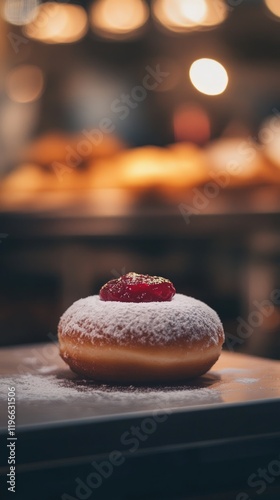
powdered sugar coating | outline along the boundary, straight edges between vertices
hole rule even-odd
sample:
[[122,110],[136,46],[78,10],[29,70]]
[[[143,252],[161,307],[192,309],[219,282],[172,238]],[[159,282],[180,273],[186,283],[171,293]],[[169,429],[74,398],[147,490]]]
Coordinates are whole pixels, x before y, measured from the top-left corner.
[[201,342],[201,349],[218,345],[224,340],[224,336],[222,324],[216,312],[204,303],[196,299],[177,293],[170,302],[128,303],[112,301],[103,301],[96,295],[81,299],[68,308],[61,318],[59,326],[59,334],[61,338],[74,337],[82,344],[84,340],[106,345],[112,343],[120,346],[135,345],[148,345],[159,346],[170,345],[182,340],[186,346]]

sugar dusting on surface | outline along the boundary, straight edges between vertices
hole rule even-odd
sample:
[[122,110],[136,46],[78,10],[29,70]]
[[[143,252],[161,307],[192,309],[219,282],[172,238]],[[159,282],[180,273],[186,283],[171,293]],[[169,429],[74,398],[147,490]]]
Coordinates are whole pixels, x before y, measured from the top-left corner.
[[200,387],[189,385],[169,387],[137,387],[133,386],[123,387],[96,384],[92,381],[75,378],[67,378],[58,373],[45,375],[32,374],[18,375],[12,378],[8,377],[3,378],[0,387],[0,400],[6,400],[7,394],[7,387],[11,385],[15,386],[17,401],[26,402],[36,402],[40,401],[45,402],[60,401],[77,404],[82,401],[87,400],[93,404],[103,403],[107,401],[118,403],[131,403],[135,402],[150,403],[174,403],[182,401],[186,403],[191,402],[210,402],[219,400],[219,394],[216,390],[206,387]]
[[51,365],[49,366],[44,366],[38,369],[38,372],[42,374],[48,374],[53,372],[57,369],[57,365]]
[[236,368],[231,367],[227,368],[224,368],[219,370],[219,373],[222,374],[234,374],[248,372],[248,370],[243,368]]
[[219,344],[223,335],[223,329],[220,319],[215,311],[199,300],[177,293],[170,302],[131,303],[107,301],[102,301],[97,295],[78,300],[61,317],[59,328],[60,335],[65,337],[77,335],[78,342],[83,343],[83,339],[107,343],[112,340],[119,345],[127,345],[130,341],[148,345],[167,345],[182,339],[190,345],[198,341],[202,341],[205,348]]
[[244,384],[252,384],[256,382],[260,379],[254,378],[245,377],[245,378],[236,379],[236,382]]

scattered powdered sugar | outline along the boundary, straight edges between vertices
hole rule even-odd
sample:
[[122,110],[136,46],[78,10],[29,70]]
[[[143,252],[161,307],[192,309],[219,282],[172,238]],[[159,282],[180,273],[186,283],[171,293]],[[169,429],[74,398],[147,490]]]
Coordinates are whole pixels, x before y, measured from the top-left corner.
[[47,374],[55,372],[57,369],[57,365],[52,365],[50,366],[43,366],[37,369],[38,372],[42,374]]
[[247,372],[248,374],[248,369],[236,368],[222,368],[224,369],[220,369],[219,372],[221,374],[234,374],[238,373]]
[[83,401],[88,400],[91,404],[100,403],[129,403],[133,402],[158,403],[174,403],[178,402],[193,403],[214,402],[219,401],[220,397],[218,391],[207,387],[200,387],[189,385],[184,386],[154,387],[137,387],[133,386],[121,387],[114,387],[102,384],[98,385],[92,381],[74,378],[66,378],[61,375],[44,375],[27,374],[2,379],[4,383],[0,385],[0,400],[6,400],[7,394],[7,386],[14,386],[16,389],[16,398],[18,402],[49,402],[58,401],[71,404],[78,404]]
[[77,336],[77,341],[82,343],[85,338],[92,341],[97,340],[102,343],[109,343],[113,341],[119,345],[126,345],[130,343],[135,343],[147,345],[168,345],[178,340],[183,340],[190,345],[201,340],[205,348],[216,345],[224,338],[223,328],[220,320],[216,312],[204,303],[196,299],[180,294],[176,294],[171,301],[142,303],[130,303],[110,301],[102,301],[97,295],[78,300],[65,312],[61,318],[59,326],[59,333],[62,337]]
[[16,389],[16,397],[18,401],[25,400],[54,400],[65,399],[72,396],[75,396],[77,391],[73,390],[62,383],[55,375],[43,376],[32,374],[25,374],[27,375],[22,375],[11,378],[6,378],[2,379],[3,384],[0,388],[0,395],[1,399],[5,396],[3,391],[7,391],[7,385],[13,385]]
[[259,381],[259,379],[255,378],[239,378],[241,379],[237,379],[236,382],[244,384],[251,384]]
[[24,362],[28,364],[33,364],[38,362],[38,360],[35,356],[33,357],[28,357],[24,358]]

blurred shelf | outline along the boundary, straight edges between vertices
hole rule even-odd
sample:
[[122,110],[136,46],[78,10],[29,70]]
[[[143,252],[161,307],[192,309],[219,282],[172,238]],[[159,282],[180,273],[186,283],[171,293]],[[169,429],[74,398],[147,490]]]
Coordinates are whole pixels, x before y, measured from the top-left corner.
[[106,216],[64,217],[59,216],[53,217],[44,216],[0,215],[0,223],[1,233],[7,234],[9,238],[46,238],[53,237],[57,238],[74,237],[128,237],[135,238],[144,237],[165,238],[170,236],[187,238],[192,236],[201,237],[207,237],[222,233],[228,233],[240,235],[263,228],[267,231],[280,229],[280,213],[242,213],[238,214],[192,215],[188,224],[181,215],[168,212],[159,214],[150,213],[146,215],[114,216],[110,217]]
[[213,235],[221,232],[239,234],[259,229],[280,230],[280,199],[278,186],[257,186],[253,188],[246,188],[221,191],[213,198],[207,197],[202,187],[192,192],[180,193],[172,199],[151,191],[137,196],[125,190],[105,190],[95,193],[91,192],[79,194],[59,193],[40,193],[30,202],[6,205],[0,204],[0,233],[7,233],[11,238],[82,237],[115,237],[119,236],[142,237],[162,237],[171,236],[175,237],[204,236]]

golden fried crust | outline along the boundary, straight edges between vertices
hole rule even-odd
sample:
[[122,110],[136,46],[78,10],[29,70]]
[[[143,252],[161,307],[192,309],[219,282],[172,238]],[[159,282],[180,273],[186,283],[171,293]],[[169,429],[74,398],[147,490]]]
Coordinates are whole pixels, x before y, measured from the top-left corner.
[[169,346],[133,346],[99,345],[85,340],[81,343],[77,342],[77,337],[72,336],[60,338],[60,355],[73,371],[82,376],[104,382],[123,383],[167,382],[176,381],[197,377],[208,371],[220,356],[223,340],[217,345],[205,348],[200,341],[191,347],[180,344]]

